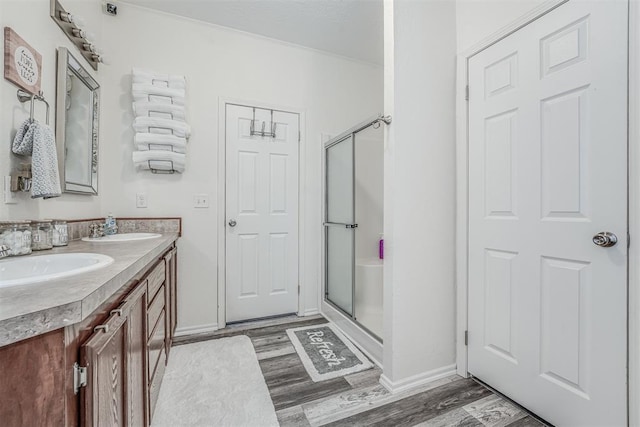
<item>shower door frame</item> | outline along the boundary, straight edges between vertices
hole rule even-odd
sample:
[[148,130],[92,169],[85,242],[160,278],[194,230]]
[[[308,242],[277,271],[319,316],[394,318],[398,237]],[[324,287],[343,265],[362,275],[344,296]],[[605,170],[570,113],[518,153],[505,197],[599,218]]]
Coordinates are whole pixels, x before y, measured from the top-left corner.
[[[346,132],[327,142],[324,146],[324,218],[323,222],[324,232],[324,300],[329,304],[351,319],[352,321],[357,322],[355,315],[355,267],[356,245],[355,233],[357,228],[356,215],[355,184],[355,131],[351,132]],[[351,137],[352,147],[352,187],[351,191],[352,197],[352,224],[340,223],[328,222],[329,212],[329,195],[328,186],[327,159],[328,149],[343,142]],[[329,254],[328,237],[330,227],[340,227],[341,225],[350,230],[352,239],[351,261],[351,314],[329,299],[328,274],[329,265],[328,258]],[[359,325],[364,329],[367,330],[363,325]]]
[[[356,211],[356,190],[355,186],[356,172],[356,134],[374,125],[381,115],[372,116],[367,120],[360,123],[335,137],[331,138],[323,144],[323,181],[323,198],[324,202],[323,213],[323,242],[323,246],[322,250],[323,258],[322,300],[341,314],[346,317],[358,327],[380,344],[383,344],[383,337],[378,336],[356,319],[356,311],[355,306],[356,294],[356,238],[355,234],[357,230]],[[351,136],[352,139],[352,196],[353,224],[334,223],[328,222],[328,201],[329,196],[328,191],[327,156],[328,149],[344,141]],[[329,299],[328,290],[328,231],[329,227],[338,226],[342,225],[352,229],[353,242],[352,255],[352,287],[351,291],[352,295],[352,314],[350,314]]]

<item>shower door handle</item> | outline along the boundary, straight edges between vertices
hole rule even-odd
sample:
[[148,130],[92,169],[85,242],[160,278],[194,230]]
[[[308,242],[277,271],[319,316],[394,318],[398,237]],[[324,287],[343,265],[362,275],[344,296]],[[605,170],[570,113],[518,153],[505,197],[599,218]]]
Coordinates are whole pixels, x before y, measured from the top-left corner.
[[323,226],[335,226],[344,227],[348,229],[353,229],[358,228],[358,224],[353,224],[339,223],[325,222],[324,221]]

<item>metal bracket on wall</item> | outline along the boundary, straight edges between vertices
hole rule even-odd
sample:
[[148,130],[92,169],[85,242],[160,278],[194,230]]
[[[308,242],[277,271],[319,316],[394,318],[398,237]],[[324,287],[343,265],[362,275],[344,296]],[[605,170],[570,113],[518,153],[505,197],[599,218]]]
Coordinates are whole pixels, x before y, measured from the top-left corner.
[[32,176],[31,163],[21,163],[19,168],[16,172],[11,175],[11,184],[10,189],[12,192],[16,192],[20,191],[24,192],[28,192],[31,190],[32,180]]

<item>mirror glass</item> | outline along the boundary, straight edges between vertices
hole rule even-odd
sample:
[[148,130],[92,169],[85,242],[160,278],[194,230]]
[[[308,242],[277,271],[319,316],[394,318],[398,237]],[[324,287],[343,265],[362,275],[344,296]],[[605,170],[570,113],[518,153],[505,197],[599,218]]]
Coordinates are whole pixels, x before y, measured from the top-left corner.
[[99,111],[99,85],[95,80],[66,48],[58,48],[57,88],[56,101],[56,135],[62,188],[64,192],[98,195],[98,133]]

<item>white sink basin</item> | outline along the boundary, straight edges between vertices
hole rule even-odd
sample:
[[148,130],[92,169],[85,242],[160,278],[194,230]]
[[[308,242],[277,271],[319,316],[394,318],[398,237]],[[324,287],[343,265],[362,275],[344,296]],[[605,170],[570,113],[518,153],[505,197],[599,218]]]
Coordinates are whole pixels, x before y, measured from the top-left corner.
[[161,237],[161,234],[153,233],[123,233],[121,234],[109,235],[98,238],[91,238],[87,237],[81,239],[84,241],[93,242],[119,242],[132,241],[152,239]]
[[114,261],[111,257],[105,255],[92,253],[69,253],[65,254],[58,254],[31,256],[20,258],[6,258],[0,261],[0,287],[28,284],[62,278],[88,272],[102,268],[110,264]]

